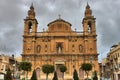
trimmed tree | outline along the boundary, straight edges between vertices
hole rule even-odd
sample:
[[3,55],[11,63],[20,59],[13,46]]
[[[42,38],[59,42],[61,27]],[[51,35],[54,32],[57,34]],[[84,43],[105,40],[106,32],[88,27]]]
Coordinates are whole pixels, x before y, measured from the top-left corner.
[[91,69],[92,71],[92,64],[88,63],[84,63],[81,65],[81,69],[84,70],[87,76],[87,80],[88,80],[88,74]]
[[4,80],[12,80],[12,77],[10,68],[9,68],[5,71],[7,71],[4,77]]
[[27,80],[28,76],[28,72],[32,70],[31,69],[32,64],[29,62],[21,62],[19,66],[20,69],[26,71],[26,80]]
[[36,72],[34,68],[33,74],[32,72],[32,76],[30,80],[37,80]]
[[60,68],[61,73],[62,71],[63,77],[62,75],[63,80],[64,80],[64,72],[66,72],[67,68],[65,65],[61,65]]
[[94,71],[94,75],[93,80],[98,80],[97,73],[98,72]]
[[54,76],[52,80],[58,80],[57,74],[55,70],[54,75]]
[[79,80],[78,74],[76,70],[77,69],[74,69],[73,78],[75,80]]
[[48,80],[48,76],[49,74],[54,72],[54,66],[49,64],[45,64],[42,66],[42,70],[46,75],[46,80]]

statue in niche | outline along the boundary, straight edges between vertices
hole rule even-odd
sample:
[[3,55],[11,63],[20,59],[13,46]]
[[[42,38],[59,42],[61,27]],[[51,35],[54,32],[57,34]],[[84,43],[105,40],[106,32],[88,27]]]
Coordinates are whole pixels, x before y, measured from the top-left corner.
[[61,47],[59,45],[58,49],[58,53],[61,53]]
[[83,52],[83,46],[81,45],[79,45],[79,51],[82,52]]
[[60,53],[62,52],[62,44],[60,42],[57,47],[57,52]]
[[37,53],[40,53],[41,47],[39,44],[37,47]]

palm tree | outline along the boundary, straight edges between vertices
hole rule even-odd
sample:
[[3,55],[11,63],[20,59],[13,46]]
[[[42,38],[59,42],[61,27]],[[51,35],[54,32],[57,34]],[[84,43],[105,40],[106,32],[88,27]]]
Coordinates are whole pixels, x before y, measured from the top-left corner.
[[62,79],[63,77],[63,80],[64,80],[64,76],[64,72],[66,72],[67,68],[65,65],[61,65],[60,68],[60,70],[63,74]]
[[31,71],[31,66],[33,65],[29,62],[21,62],[19,66],[20,69],[26,71],[26,80],[27,80],[28,75],[28,71]]
[[92,64],[88,63],[84,63],[81,65],[81,69],[85,71],[87,75],[87,80],[88,80],[88,73],[91,69],[92,71]]
[[54,72],[54,66],[49,64],[45,64],[42,66],[42,70],[46,75],[46,80],[48,80],[48,76],[49,74]]

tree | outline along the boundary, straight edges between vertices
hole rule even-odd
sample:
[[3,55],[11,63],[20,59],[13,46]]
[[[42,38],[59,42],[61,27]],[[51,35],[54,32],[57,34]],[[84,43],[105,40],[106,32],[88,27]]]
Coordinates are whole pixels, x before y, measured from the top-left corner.
[[12,80],[12,77],[10,68],[9,68],[5,71],[7,71],[4,77],[4,80]]
[[75,80],[79,80],[78,74],[76,70],[77,69],[74,69],[73,78]]
[[42,66],[42,70],[46,75],[46,80],[48,80],[48,76],[49,74],[54,72],[54,66],[49,64],[45,64]]
[[63,77],[63,80],[64,80],[64,76],[64,72],[66,72],[67,68],[65,65],[61,65],[60,68],[60,70],[63,74],[62,79]]
[[37,80],[36,71],[34,69],[32,76],[30,80]]
[[98,80],[97,73],[98,72],[94,71],[94,75],[93,80]]
[[33,65],[29,62],[21,62],[19,66],[20,69],[26,71],[26,80],[27,80],[28,75],[28,71],[31,71],[31,66]]
[[52,80],[58,80],[57,74],[55,70],[54,75],[54,76]]
[[88,63],[84,63],[81,65],[81,69],[85,71],[87,76],[87,80],[88,80],[88,73],[91,69],[92,71],[92,64]]

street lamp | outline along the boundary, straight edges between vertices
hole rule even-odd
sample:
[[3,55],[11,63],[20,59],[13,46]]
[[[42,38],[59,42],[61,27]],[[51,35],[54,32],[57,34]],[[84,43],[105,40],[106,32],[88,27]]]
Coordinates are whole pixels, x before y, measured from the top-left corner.
[[16,79],[18,76],[18,72],[17,61],[14,56],[14,59],[13,70],[14,75],[12,76]]

